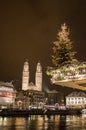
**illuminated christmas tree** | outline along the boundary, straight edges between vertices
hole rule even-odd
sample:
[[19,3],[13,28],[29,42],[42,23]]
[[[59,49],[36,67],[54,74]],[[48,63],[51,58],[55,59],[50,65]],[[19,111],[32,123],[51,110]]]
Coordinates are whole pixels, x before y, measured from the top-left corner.
[[69,33],[70,35],[69,30],[67,27],[65,23],[61,26],[61,30],[58,32],[57,36],[57,40],[53,43],[54,45],[53,49],[52,62],[53,63],[55,67],[62,67],[62,66],[71,64],[76,63],[77,60],[74,58],[76,52],[72,51],[73,47],[71,40],[69,38]]
[[63,24],[61,27],[61,29],[58,33],[57,36],[57,40],[52,44],[54,44],[53,49],[52,62],[54,66],[52,67],[48,67],[46,72],[50,77],[52,85],[53,84],[58,85],[62,87],[67,87],[80,90],[85,90],[86,92],[86,62],[79,62],[75,57],[76,52],[73,51],[73,47],[72,43],[74,43],[70,40],[69,36],[70,32],[69,34],[69,30],[66,25],[67,24]]

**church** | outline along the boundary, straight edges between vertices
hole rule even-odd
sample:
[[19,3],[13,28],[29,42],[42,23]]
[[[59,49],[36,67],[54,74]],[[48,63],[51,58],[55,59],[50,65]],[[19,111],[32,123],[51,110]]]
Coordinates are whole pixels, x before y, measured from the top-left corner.
[[22,75],[22,90],[31,90],[40,91],[41,93],[42,89],[42,67],[40,63],[38,62],[36,67],[35,80],[35,85],[31,82],[30,84],[29,81],[30,77],[29,72],[29,65],[28,61],[25,61],[24,63]]
[[45,95],[44,92],[42,90],[42,67],[40,63],[38,62],[36,67],[35,78],[35,84],[31,83],[33,82],[30,83],[30,76],[29,65],[28,61],[25,61],[23,66],[22,77],[22,92],[21,90],[17,93],[17,97],[16,100],[18,108],[21,108],[28,109],[28,108],[33,106],[34,107],[38,107],[40,104],[40,102],[44,102],[45,98],[44,99]]

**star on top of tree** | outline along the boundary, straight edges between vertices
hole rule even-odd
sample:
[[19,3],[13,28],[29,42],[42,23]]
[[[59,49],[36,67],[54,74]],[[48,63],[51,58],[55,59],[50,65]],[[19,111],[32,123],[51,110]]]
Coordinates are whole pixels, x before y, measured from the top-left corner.
[[69,35],[69,30],[66,25],[66,23],[65,23],[61,25],[61,30],[58,34],[59,37],[61,41],[64,41],[69,42],[70,41],[68,37]]

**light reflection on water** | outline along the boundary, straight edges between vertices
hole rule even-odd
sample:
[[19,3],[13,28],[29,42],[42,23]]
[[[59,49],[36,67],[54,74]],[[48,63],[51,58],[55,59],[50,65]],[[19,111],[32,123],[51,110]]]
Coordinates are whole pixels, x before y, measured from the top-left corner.
[[28,118],[20,117],[12,117],[14,118],[10,117],[9,118],[7,117],[3,117],[5,118],[0,117],[0,130],[86,130],[86,115],[76,116],[75,115],[73,116],[74,115],[60,116],[59,115],[51,116],[50,118],[46,116],[39,116],[33,115],[35,116],[27,117]]

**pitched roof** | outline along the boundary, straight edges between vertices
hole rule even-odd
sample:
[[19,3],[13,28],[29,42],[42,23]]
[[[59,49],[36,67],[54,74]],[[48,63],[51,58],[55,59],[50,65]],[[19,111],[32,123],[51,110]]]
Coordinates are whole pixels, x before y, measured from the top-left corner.
[[65,97],[86,97],[86,93],[82,92],[78,92],[76,91],[71,93],[67,96]]

